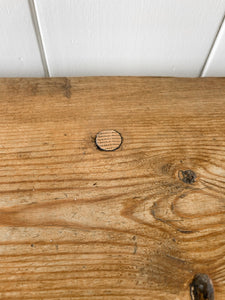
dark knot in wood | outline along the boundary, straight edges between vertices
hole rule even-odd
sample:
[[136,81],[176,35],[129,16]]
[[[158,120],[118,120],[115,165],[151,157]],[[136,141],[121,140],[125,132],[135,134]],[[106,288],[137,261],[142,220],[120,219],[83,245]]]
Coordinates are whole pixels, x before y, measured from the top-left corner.
[[179,169],[178,175],[179,179],[183,181],[183,182],[187,184],[191,184],[195,182],[196,181],[196,177],[197,177],[194,171],[193,171],[189,169],[190,170],[184,170],[186,171],[180,170]]
[[211,280],[207,274],[196,274],[193,279],[193,280],[190,285],[190,289],[191,299],[194,300],[214,300],[214,290],[213,285]]

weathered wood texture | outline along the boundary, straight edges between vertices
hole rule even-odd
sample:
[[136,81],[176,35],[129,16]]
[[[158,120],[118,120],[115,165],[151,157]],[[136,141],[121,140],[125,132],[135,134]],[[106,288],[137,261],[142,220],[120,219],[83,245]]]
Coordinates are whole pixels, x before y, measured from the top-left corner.
[[[190,300],[189,285],[196,273],[207,273],[215,286],[215,299],[225,299],[225,131],[225,79],[206,79],[121,78],[0,79],[0,86],[0,282],[0,299],[79,299],[136,300],[149,299]],[[96,148],[94,138],[97,132],[113,128],[122,134],[123,145],[115,152],[104,152]],[[194,183],[183,183],[180,173],[191,169],[197,176]]]

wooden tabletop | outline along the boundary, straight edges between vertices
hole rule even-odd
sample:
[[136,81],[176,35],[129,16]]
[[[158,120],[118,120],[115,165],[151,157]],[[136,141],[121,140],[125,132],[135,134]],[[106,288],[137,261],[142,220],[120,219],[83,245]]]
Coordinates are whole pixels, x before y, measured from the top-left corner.
[[225,300],[225,84],[225,78],[192,79],[124,77],[86,77],[79,78],[27,79],[0,79],[0,299],[51,300],[55,299],[124,300],[190,300],[192,295],[193,300],[206,299],[200,294],[205,292],[208,300]]

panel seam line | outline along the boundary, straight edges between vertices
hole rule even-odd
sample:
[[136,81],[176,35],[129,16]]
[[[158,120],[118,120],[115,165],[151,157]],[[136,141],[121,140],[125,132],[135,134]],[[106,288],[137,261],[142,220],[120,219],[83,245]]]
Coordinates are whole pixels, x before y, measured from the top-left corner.
[[211,46],[209,50],[208,54],[205,60],[202,68],[200,72],[199,77],[204,77],[205,75],[206,70],[208,66],[215,48],[217,41],[221,31],[222,26],[225,24],[225,13],[224,15],[217,31]]
[[50,77],[49,67],[48,65],[46,53],[42,37],[38,19],[37,13],[34,0],[28,0],[30,10],[33,24],[36,36],[39,49],[44,72],[45,77]]

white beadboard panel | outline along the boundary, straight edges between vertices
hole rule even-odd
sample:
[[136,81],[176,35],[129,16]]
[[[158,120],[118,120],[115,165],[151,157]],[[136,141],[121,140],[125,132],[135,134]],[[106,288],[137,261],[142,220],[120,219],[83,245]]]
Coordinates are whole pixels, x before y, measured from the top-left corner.
[[50,73],[51,76],[78,76],[101,75],[144,75],[167,76],[188,76],[192,77],[199,76],[221,23],[225,10],[225,0],[107,0],[35,0],[36,8]]
[[214,44],[211,52],[209,56],[206,64],[202,74],[203,77],[216,76],[220,77],[224,77],[225,75],[225,20],[224,20],[220,30]]
[[0,0],[0,77],[27,77],[31,76],[35,77],[44,76],[44,72],[38,44],[33,24],[28,1],[26,0]]

